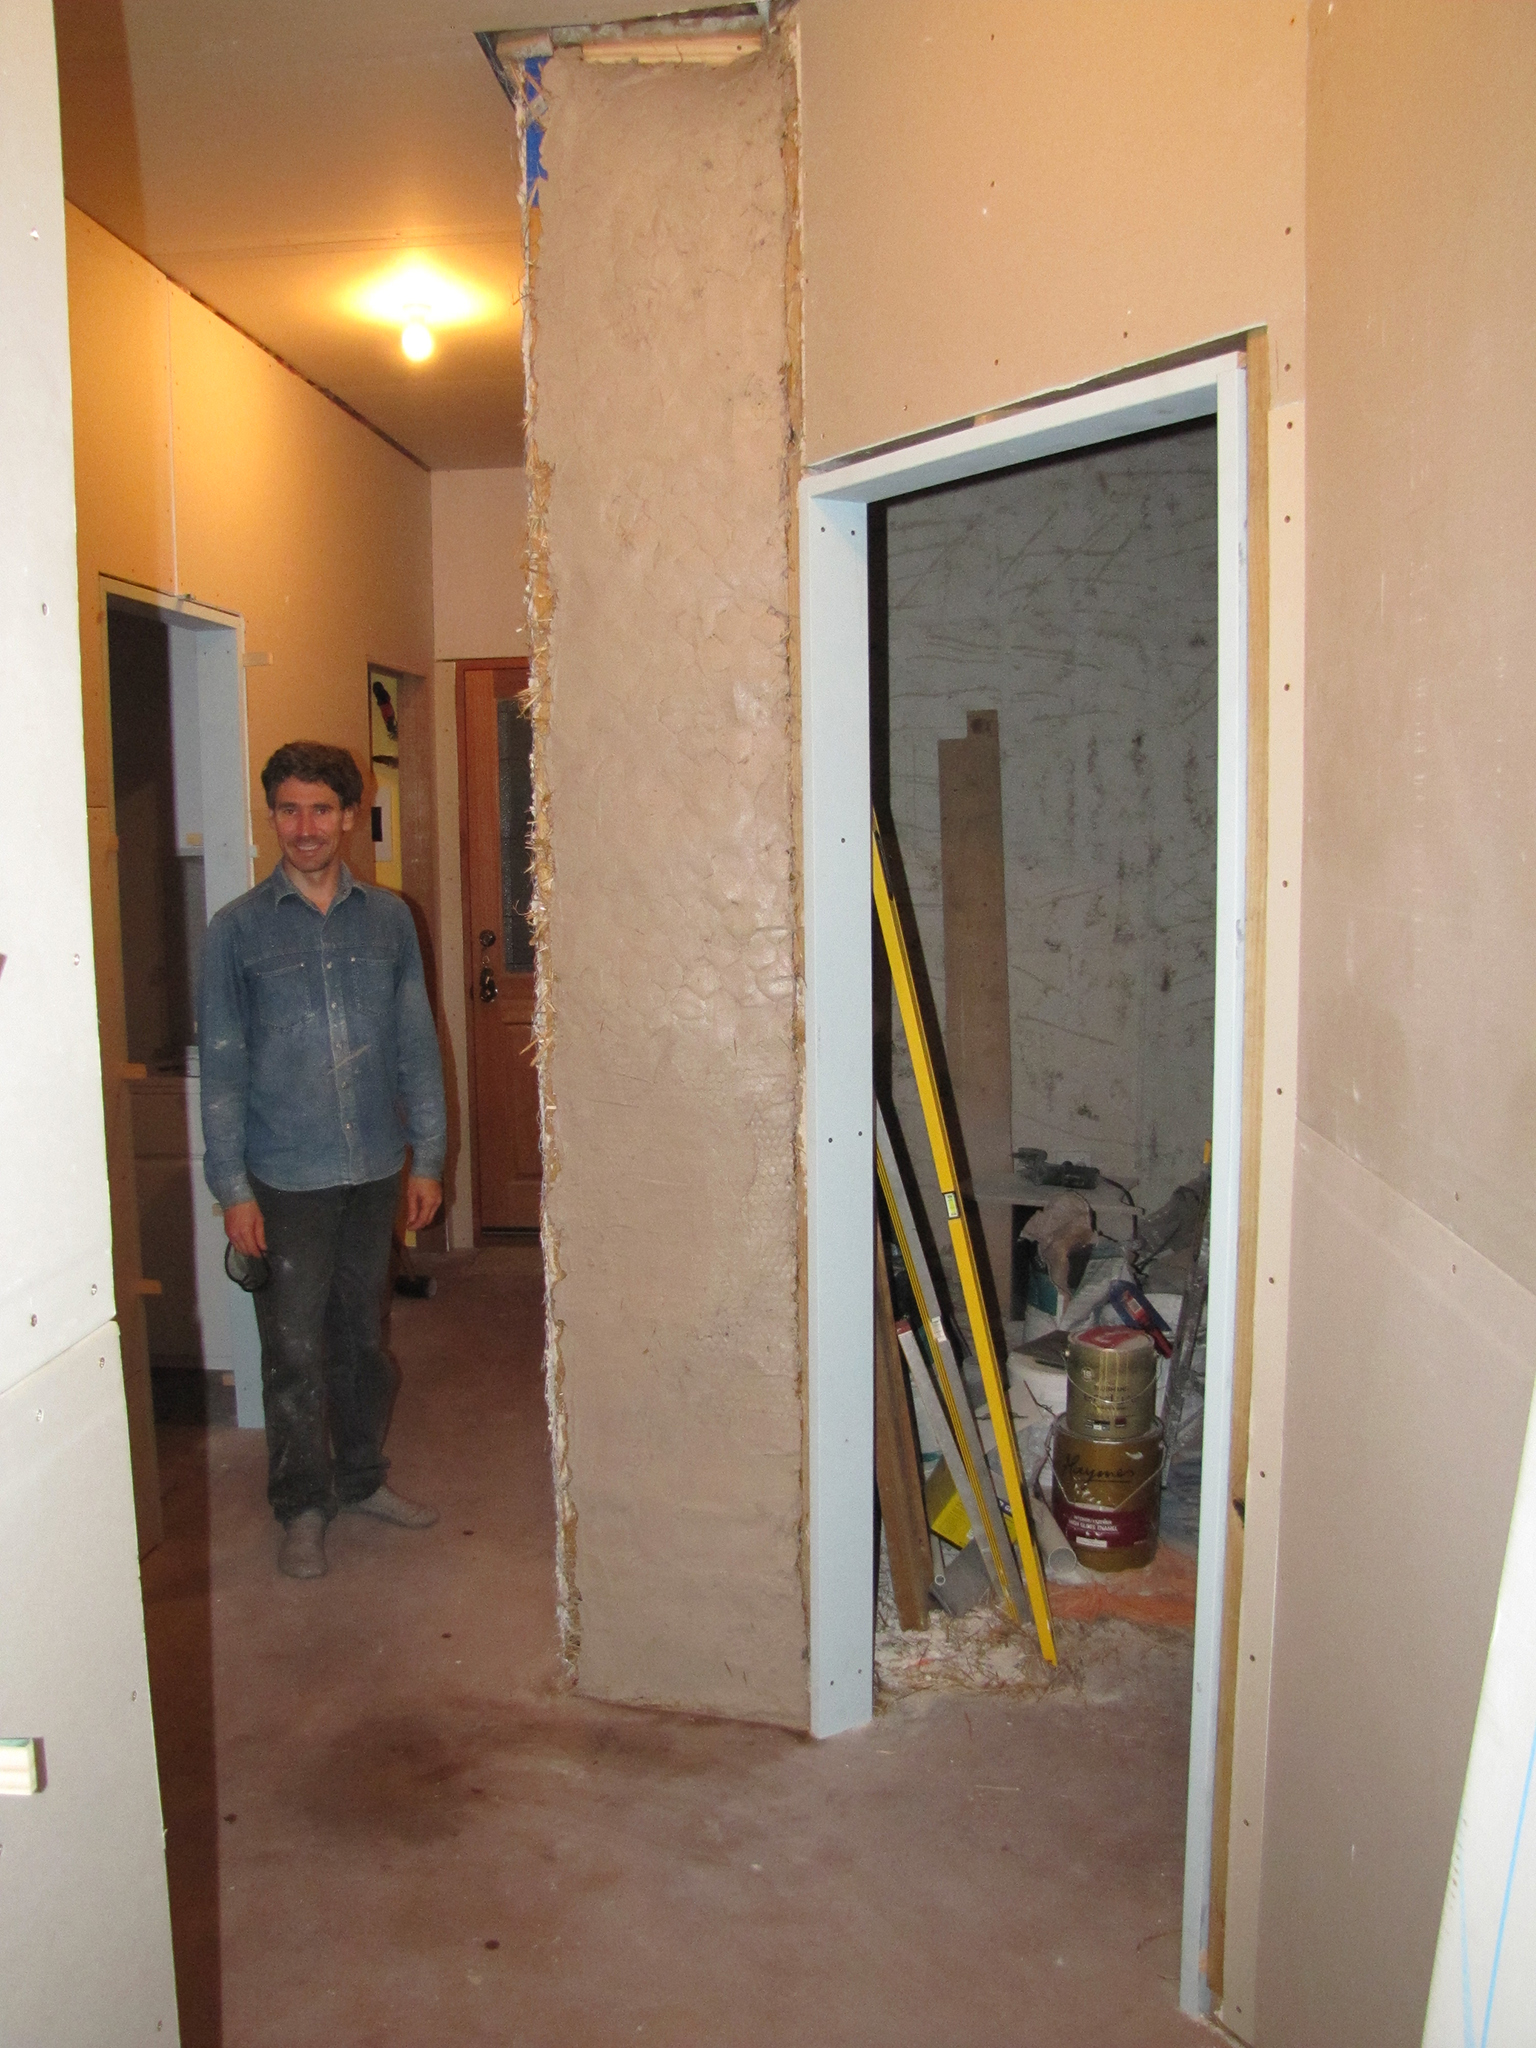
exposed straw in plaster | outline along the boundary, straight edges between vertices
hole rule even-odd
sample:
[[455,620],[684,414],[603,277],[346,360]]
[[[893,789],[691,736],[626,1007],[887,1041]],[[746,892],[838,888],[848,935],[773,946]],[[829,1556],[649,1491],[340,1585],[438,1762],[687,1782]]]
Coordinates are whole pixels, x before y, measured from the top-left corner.
[[536,960],[536,988],[533,1030],[539,1075],[542,1165],[541,1232],[546,1308],[544,1371],[556,1508],[556,1574],[557,1628],[567,1677],[574,1679],[580,1644],[579,1596],[575,1579],[576,1513],[570,1485],[568,1428],[561,1355],[561,1327],[553,1308],[561,1272],[556,1234],[548,1206],[548,1191],[560,1171],[549,1058],[554,1032],[553,982],[549,964],[548,930],[553,881],[551,802],[547,760],[550,707],[550,631],[555,602],[549,574],[548,514],[552,469],[539,456],[536,439],[535,309],[539,216],[528,182],[528,128],[544,118],[536,69],[519,66],[516,75],[524,262],[523,311],[528,568],[527,600],[531,659],[526,706],[533,728],[533,882],[530,910]]

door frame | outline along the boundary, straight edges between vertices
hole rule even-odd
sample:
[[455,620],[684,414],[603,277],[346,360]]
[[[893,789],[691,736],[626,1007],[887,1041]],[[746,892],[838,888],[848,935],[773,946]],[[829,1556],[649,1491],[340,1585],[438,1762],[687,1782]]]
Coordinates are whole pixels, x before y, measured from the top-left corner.
[[[234,691],[226,782],[238,786],[235,815],[210,868],[207,820],[204,826],[205,881],[215,879],[222,892],[208,914],[251,887],[254,873],[244,617],[239,614],[103,573],[97,577],[101,731],[107,759],[108,833],[102,849],[92,848],[93,869],[102,861],[96,939],[98,1002],[109,1169],[114,1209],[114,1263],[118,1273],[118,1312],[131,1411],[136,1381],[142,1370],[142,1402],[149,1403],[149,1349],[143,1301],[145,1288],[129,1083],[140,1073],[127,1062],[122,935],[118,904],[116,780],[112,770],[112,691],[109,613],[113,602],[160,617],[171,628],[215,630],[232,635]],[[238,1427],[259,1429],[263,1420],[258,1339],[251,1304],[220,1282],[211,1299],[228,1316],[227,1347],[211,1369],[233,1369]],[[146,1448],[133,1441],[136,1495],[153,1479],[153,1428]],[[219,1345],[227,1340],[217,1325],[211,1333]],[[211,1285],[220,1278],[210,1268],[206,1275]]]
[[[253,886],[256,849],[253,838],[248,704],[245,650],[245,623],[243,615],[104,575],[99,577],[100,594],[101,670],[105,685],[108,729],[110,733],[110,666],[108,646],[109,600],[116,599],[156,613],[172,626],[178,622],[232,632],[236,676],[234,718],[243,801],[244,841],[243,861],[230,860],[230,873],[239,867],[242,886],[221,899],[219,906]],[[114,786],[112,824],[116,831]]]
[[1239,1283],[1240,1190],[1243,1176],[1244,978],[1263,966],[1244,952],[1249,878],[1248,422],[1246,356],[1233,346],[1207,358],[1041,402],[807,472],[800,483],[801,709],[805,962],[805,1121],[810,1693],[812,1732],[822,1737],[867,1723],[873,1708],[873,1245],[867,1228],[872,1179],[872,1029],[867,508],[871,503],[1200,418],[1214,417],[1217,426],[1218,688],[1216,976],[1210,1286],[1179,2003],[1197,2015],[1210,2007],[1204,1955],[1209,1934]]
[[455,711],[458,765],[461,918],[462,922],[468,1127],[462,1139],[469,1152],[472,1211],[472,1242],[477,1249],[482,1246],[477,1067],[475,1012],[478,946],[475,942],[470,883],[471,856],[465,674],[469,670],[491,667],[519,669],[527,686],[531,663],[527,655],[478,657],[455,661]]

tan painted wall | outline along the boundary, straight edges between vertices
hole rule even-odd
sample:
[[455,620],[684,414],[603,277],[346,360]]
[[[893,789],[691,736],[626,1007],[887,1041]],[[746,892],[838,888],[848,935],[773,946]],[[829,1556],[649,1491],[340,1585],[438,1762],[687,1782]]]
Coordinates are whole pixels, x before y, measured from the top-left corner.
[[534,401],[529,464],[536,532],[546,490],[550,619],[535,644],[543,906],[549,923],[542,964],[551,1352],[568,1636],[583,1691],[804,1725],[808,1704],[799,1550],[802,1504],[797,1274],[798,1077],[792,879],[792,710],[788,637],[791,460],[785,272],[791,224],[783,160],[789,76],[774,56],[713,70],[593,66],[560,54],[549,63],[541,251],[532,287]]
[[1305,13],[1298,0],[1094,0],[801,0],[804,203],[806,454],[813,462],[1268,323],[1274,347],[1274,403],[1301,395]]
[[47,0],[8,5],[0,64],[0,784],[0,1245],[0,1550],[7,1576],[0,1627],[0,1733],[41,1740],[44,1786],[38,1795],[0,1798],[0,2035],[7,2043],[176,2043],[177,2016],[162,1826],[137,1568],[127,1406],[112,1307],[109,1208],[91,960],[91,905],[76,610],[65,238],[52,16]]
[[1531,1386],[1536,1274],[1536,879],[1529,792],[1536,770],[1536,483],[1529,254],[1536,234],[1536,14],[1511,0],[1454,9],[1426,0],[1341,0],[1312,8],[1308,118],[1307,718],[1300,1139],[1257,2019],[1264,2048],[1417,2044]]

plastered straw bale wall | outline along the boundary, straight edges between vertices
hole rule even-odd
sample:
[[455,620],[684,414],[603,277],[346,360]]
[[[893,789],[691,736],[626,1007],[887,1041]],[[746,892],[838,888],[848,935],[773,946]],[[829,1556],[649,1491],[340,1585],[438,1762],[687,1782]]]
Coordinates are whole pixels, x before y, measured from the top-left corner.
[[809,1712],[800,1539],[803,1494],[799,1316],[799,1073],[793,841],[794,712],[788,632],[793,461],[787,267],[792,235],[792,76],[778,48],[728,67],[594,66],[562,53],[542,73],[544,143],[528,339],[530,491],[549,1334],[547,1366],[555,1451],[564,1637],[581,1691],[803,1725]]

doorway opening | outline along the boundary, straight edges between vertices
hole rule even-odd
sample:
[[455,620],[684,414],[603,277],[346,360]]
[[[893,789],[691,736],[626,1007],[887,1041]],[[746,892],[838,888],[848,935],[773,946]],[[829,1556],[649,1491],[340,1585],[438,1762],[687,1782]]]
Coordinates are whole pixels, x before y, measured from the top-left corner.
[[232,1406],[242,1428],[262,1423],[259,1344],[250,1298],[228,1284],[221,1215],[203,1181],[199,1059],[196,1026],[202,943],[209,917],[252,885],[252,857],[241,621],[235,616],[131,586],[105,582],[103,610],[112,747],[112,789],[133,1155],[151,1370],[163,1404],[211,1412]]
[[475,1242],[515,1242],[539,1230],[542,1185],[540,1106],[534,1030],[536,987],[534,935],[531,920],[533,870],[530,843],[533,809],[532,728],[525,704],[529,663],[521,658],[495,662],[459,662],[457,672],[464,933]]
[[1201,1962],[1208,1925],[1237,1282],[1247,764],[1246,393],[1243,359],[1234,353],[1047,403],[813,473],[801,484],[802,744],[805,857],[807,1099],[806,1103],[810,1588],[812,1727],[820,1735],[859,1725],[871,1714],[873,1569],[872,1246],[870,1235],[874,996],[869,930],[871,508],[1064,454],[1213,418],[1215,422],[1216,629],[1215,912],[1211,928],[1212,1000],[1210,1266],[1180,2000],[1196,2013],[1208,2003]]

